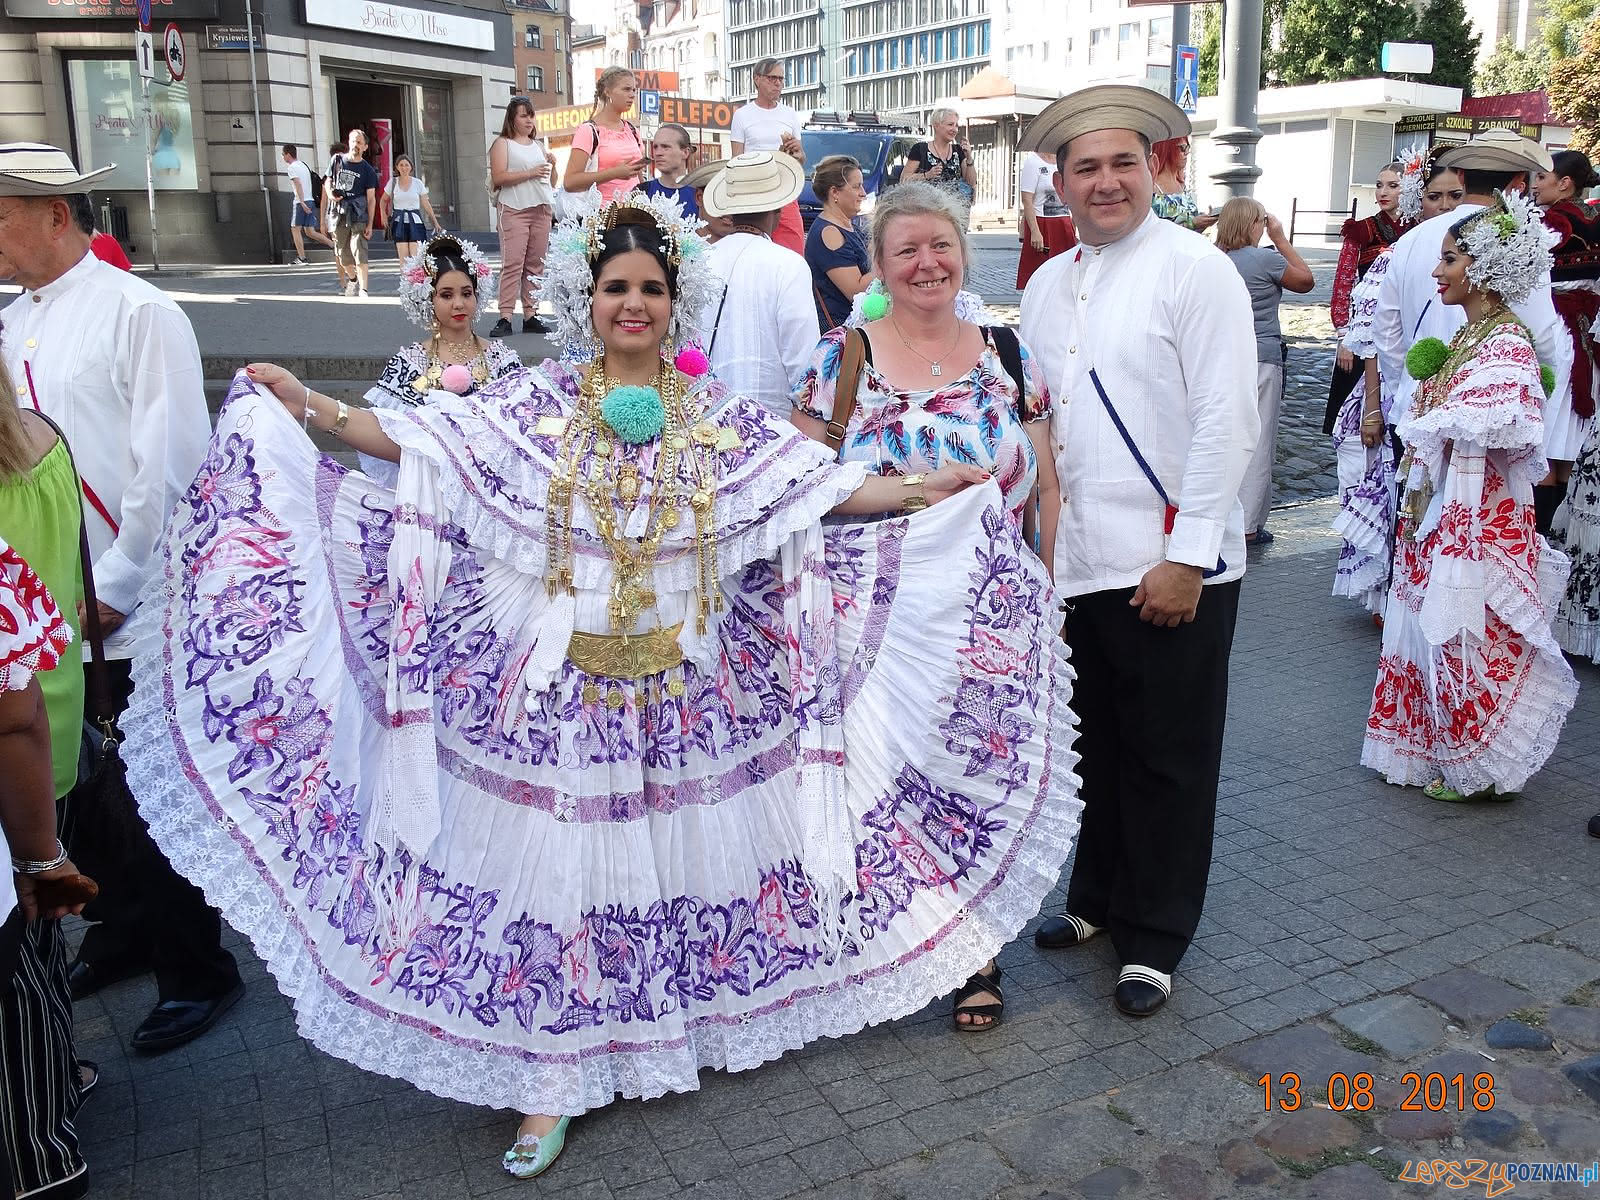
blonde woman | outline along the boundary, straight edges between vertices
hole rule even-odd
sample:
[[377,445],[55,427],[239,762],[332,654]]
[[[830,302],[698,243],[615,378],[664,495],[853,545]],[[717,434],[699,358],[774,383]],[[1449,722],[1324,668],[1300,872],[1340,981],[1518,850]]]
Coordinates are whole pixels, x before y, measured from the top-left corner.
[[923,181],[941,188],[956,198],[963,210],[970,212],[977,179],[976,167],[970,145],[963,139],[959,140],[960,127],[958,114],[953,108],[944,107],[933,110],[929,118],[930,139],[915,144],[909,152],[902,176],[903,181]]
[[591,118],[576,131],[562,184],[566,192],[581,193],[596,185],[603,201],[610,201],[639,185],[651,163],[651,158],[637,128],[625,115],[633,108],[637,91],[637,78],[626,68],[610,67],[597,80],[595,107]]
[[512,335],[511,318],[520,296],[523,314],[522,332],[547,332],[537,314],[535,286],[543,271],[554,214],[554,165],[538,138],[537,118],[531,102],[527,96],[515,96],[507,103],[501,131],[490,149],[491,182],[497,193],[502,262],[498,299],[499,319],[491,331],[492,338]]
[[[1247,542],[1265,544],[1274,540],[1264,526],[1271,504],[1271,487],[1280,404],[1283,393],[1286,350],[1279,322],[1279,307],[1284,289],[1303,294],[1315,286],[1313,274],[1290,241],[1281,223],[1254,198],[1236,197],[1226,203],[1218,216],[1216,240],[1244,280],[1252,302],[1257,348],[1257,390],[1262,432],[1240,490]],[[1271,238],[1272,248],[1259,245],[1264,234]]]

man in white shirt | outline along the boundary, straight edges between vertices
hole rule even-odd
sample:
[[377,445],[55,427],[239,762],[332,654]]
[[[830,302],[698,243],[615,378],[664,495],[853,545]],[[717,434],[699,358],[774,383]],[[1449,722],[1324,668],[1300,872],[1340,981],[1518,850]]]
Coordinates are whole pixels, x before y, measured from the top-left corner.
[[[188,319],[166,295],[139,277],[97,260],[76,215],[91,207],[87,187],[112,167],[81,176],[66,153],[47,144],[0,144],[0,260],[25,291],[4,309],[0,351],[20,399],[55,420],[65,434],[81,477],[94,583],[117,697],[124,706],[131,689],[128,641],[120,629],[158,563],[159,546],[168,516],[193,480],[207,451],[210,431],[199,351]],[[139,833],[108,845],[110,820],[81,821],[73,855],[102,888],[91,914],[101,922],[89,929],[69,974],[76,999],[135,971],[155,967],[160,1002],[132,1036],[135,1049],[154,1052],[179,1046],[209,1027],[242,993],[236,963],[220,945],[221,920],[197,888],[176,874],[130,810],[119,823]]]
[[[736,110],[730,123],[730,147],[733,157],[751,151],[781,152],[803,165],[806,159],[801,135],[803,124],[796,110],[779,100],[786,80],[782,60],[769,57],[758,60],[752,71],[752,81],[756,94],[755,99]],[[804,254],[804,231],[796,199],[782,209],[774,238],[776,243],[800,254]]]
[[[1552,169],[1551,155],[1537,143],[1504,129],[1491,129],[1438,156],[1438,169],[1454,169],[1461,177],[1467,195],[1454,211],[1425,220],[1395,241],[1388,269],[1380,286],[1372,330],[1383,378],[1396,381],[1395,419],[1409,411],[1419,383],[1405,371],[1405,354],[1420,340],[1434,336],[1447,343],[1467,320],[1462,307],[1442,302],[1432,272],[1439,263],[1443,239],[1452,226],[1495,201],[1495,191],[1527,192],[1533,172]],[[1548,277],[1522,302],[1510,306],[1532,333],[1541,364],[1550,367],[1556,379],[1545,403],[1546,451],[1550,459],[1574,459],[1579,446],[1560,445],[1553,439],[1571,423],[1553,419],[1555,406],[1566,404],[1572,361],[1571,337],[1555,308]],[[1549,481],[1534,488],[1536,517],[1540,532],[1546,533],[1561,498],[1561,489]]]
[[1149,1016],[1162,1006],[1201,916],[1209,871],[1227,694],[1227,671],[1246,550],[1238,491],[1259,433],[1252,309],[1243,281],[1228,259],[1203,238],[1152,214],[1154,142],[1189,132],[1185,114],[1161,95],[1135,86],[1102,84],[1057,100],[1030,123],[1019,147],[1055,157],[1055,186],[1069,207],[1082,244],[1039,267],[1021,299],[1022,336],[1040,361],[1056,401],[1052,434],[1063,498],[1053,571],[1067,611],[1064,631],[1078,676],[1073,705],[1080,718],[1080,772],[1085,811],[1064,914],[1041,925],[1035,941],[1046,948],[1074,946],[1108,929],[1122,966],[1113,1000],[1129,1016]]
[[733,391],[751,397],[780,419],[789,418],[792,392],[820,338],[810,267],[804,258],[774,244],[772,237],[782,209],[799,195],[805,180],[798,162],[783,153],[753,152],[734,157],[705,187],[704,208],[709,217],[727,219],[730,228],[711,248],[711,262],[725,286],[705,314],[704,327],[710,331],[707,355],[716,376]]
[[307,265],[304,252],[303,236],[308,236],[331,249],[334,241],[319,229],[320,211],[320,197],[315,194],[310,168],[298,158],[297,146],[285,143],[280,147],[285,176],[289,179],[292,193],[290,219],[290,228],[295,250],[293,265]]

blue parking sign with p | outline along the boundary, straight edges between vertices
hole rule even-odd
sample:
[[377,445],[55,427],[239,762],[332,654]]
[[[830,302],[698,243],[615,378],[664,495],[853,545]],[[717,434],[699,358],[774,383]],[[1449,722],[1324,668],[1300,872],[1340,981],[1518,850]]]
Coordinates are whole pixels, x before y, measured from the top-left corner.
[[661,108],[661,93],[657,90],[639,90],[637,98],[641,115],[652,116],[658,116]]

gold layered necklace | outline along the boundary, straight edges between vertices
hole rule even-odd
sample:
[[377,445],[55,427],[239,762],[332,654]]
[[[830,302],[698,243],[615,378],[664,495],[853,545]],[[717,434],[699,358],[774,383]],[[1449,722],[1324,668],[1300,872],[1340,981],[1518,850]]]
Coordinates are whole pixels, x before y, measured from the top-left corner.
[[[1519,319],[1504,305],[1496,303],[1478,320],[1460,328],[1447,345],[1448,355],[1439,371],[1425,380],[1419,388],[1413,410],[1413,417],[1420,417],[1443,404],[1449,395],[1450,381],[1493,331],[1508,320],[1519,323]],[[1397,469],[1397,475],[1403,486],[1401,521],[1403,536],[1413,540],[1432,502],[1437,482],[1427,476],[1425,464],[1420,463],[1411,447],[1407,446]],[[1415,485],[1411,483],[1413,471],[1420,471],[1421,477]]]
[[[486,350],[474,337],[471,343],[445,343],[437,333],[430,341],[425,370],[413,379],[411,386],[418,394],[440,389],[443,371],[449,365],[460,365],[468,368],[475,386],[481,386],[489,380],[490,373]],[[462,347],[470,346],[470,353]]]
[[[565,425],[551,480],[546,514],[549,555],[547,585],[551,593],[573,590],[573,515],[577,497],[581,494],[612,562],[613,576],[607,610],[613,635],[630,638],[641,614],[657,603],[652,573],[663,539],[680,524],[685,506],[694,517],[697,560],[697,630],[704,635],[711,608],[721,609],[714,514],[720,450],[728,448],[730,434],[692,411],[684,376],[664,362],[655,379],[663,416],[659,437],[638,447],[629,447],[608,424],[601,408],[612,388],[603,357],[592,366],[582,383],[574,416]],[[627,536],[642,497],[647,511],[639,538]],[[654,446],[653,470],[646,460],[649,446]]]

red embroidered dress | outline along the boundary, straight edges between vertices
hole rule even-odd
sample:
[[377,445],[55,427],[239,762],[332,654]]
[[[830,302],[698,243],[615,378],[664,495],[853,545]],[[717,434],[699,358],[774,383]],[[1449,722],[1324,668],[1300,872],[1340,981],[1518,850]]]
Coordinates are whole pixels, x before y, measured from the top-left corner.
[[1343,243],[1334,278],[1331,300],[1331,318],[1335,329],[1341,332],[1348,327],[1352,291],[1375,259],[1411,227],[1409,223],[1395,221],[1380,212],[1369,218],[1346,220],[1341,229]]
[[1492,786],[1503,792],[1516,792],[1550,755],[1576,696],[1576,681],[1551,634],[1551,618],[1567,579],[1568,561],[1535,531],[1531,486],[1546,473],[1538,360],[1526,327],[1506,313],[1464,360],[1422,385],[1413,409],[1397,426],[1408,450],[1400,472],[1409,496],[1420,494],[1426,511],[1401,514],[1377,681],[1361,759],[1393,784],[1422,785],[1442,776],[1450,786],[1467,795]]

